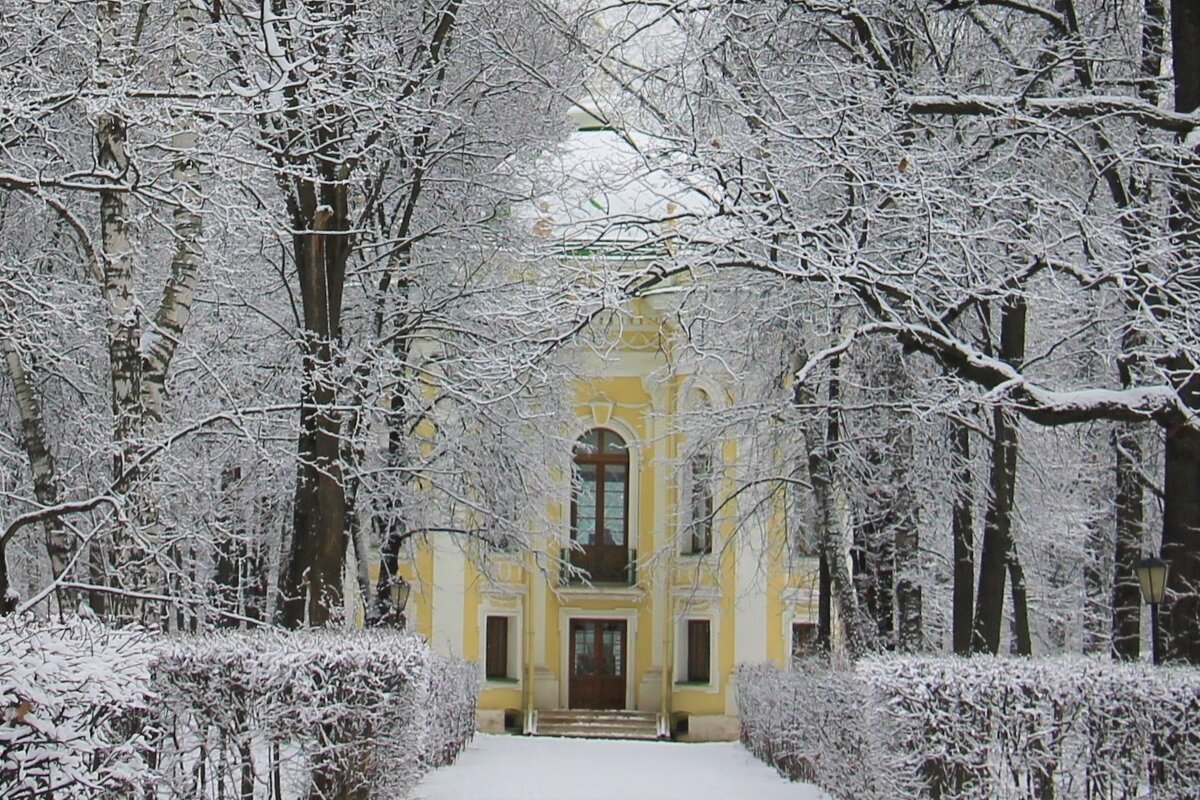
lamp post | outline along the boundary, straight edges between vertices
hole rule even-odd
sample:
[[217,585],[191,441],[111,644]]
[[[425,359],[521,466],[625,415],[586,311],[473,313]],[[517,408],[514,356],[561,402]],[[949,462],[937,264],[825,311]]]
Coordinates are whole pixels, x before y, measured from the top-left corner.
[[1144,602],[1150,606],[1151,616],[1152,660],[1156,665],[1161,663],[1161,654],[1158,607],[1164,597],[1168,567],[1167,561],[1151,556],[1142,559],[1137,565],[1136,570],[1142,595]]
[[390,581],[390,590],[392,602],[391,612],[395,621],[395,625],[399,630],[404,630],[406,626],[406,620],[404,612],[411,590],[411,586],[400,574],[394,574]]

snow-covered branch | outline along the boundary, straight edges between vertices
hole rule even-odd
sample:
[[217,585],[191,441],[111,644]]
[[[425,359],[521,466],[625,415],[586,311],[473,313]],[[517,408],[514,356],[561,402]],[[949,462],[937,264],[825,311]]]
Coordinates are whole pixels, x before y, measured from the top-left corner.
[[909,113],[919,115],[978,116],[1018,120],[1023,118],[1043,120],[1057,118],[1099,121],[1105,118],[1127,118],[1149,128],[1185,135],[1200,126],[1200,114],[1174,112],[1128,96],[1116,95],[1107,96],[1089,95],[1066,97],[1045,97],[1014,95],[955,94],[951,95],[900,95],[896,101]]
[[1097,389],[1061,390],[1048,387],[1024,375],[1019,369],[960,340],[925,326],[892,322],[878,322],[857,327],[838,343],[816,353],[796,372],[795,379],[799,382],[810,380],[816,368],[850,350],[856,341],[867,337],[883,335],[892,337],[908,348],[927,354],[948,370],[993,392],[989,399],[1010,404],[1032,420],[1044,425],[1061,425],[1100,420],[1139,422],[1151,420],[1170,430],[1183,426],[1200,431],[1200,416],[1183,402],[1176,391],[1167,385],[1118,389]]

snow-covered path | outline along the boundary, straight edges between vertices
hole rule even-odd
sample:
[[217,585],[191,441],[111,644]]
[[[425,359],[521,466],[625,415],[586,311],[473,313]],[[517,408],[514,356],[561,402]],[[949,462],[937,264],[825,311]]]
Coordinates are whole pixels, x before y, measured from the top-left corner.
[[454,765],[435,770],[414,791],[415,800],[618,800],[827,800],[827,795],[812,786],[788,782],[769,767],[754,758],[738,743],[680,743],[544,738],[479,734]]

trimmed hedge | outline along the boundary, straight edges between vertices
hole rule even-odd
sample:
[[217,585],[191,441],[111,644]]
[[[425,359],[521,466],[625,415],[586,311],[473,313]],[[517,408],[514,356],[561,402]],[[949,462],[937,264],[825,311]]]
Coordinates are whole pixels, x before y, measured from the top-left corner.
[[255,631],[187,637],[156,637],[144,633],[109,630],[95,623],[48,626],[7,621],[0,630],[0,651],[15,654],[0,661],[0,705],[28,710],[0,725],[0,797],[57,797],[322,798],[403,797],[429,767],[451,762],[473,735],[478,676],[472,664],[435,656],[421,638],[393,631]]
[[112,631],[96,624],[77,621],[65,624],[34,625],[27,620],[0,617],[0,796],[6,800],[126,797],[153,778],[147,757],[150,750],[141,721],[155,700],[147,679],[155,653],[152,639],[139,631]]
[[476,665],[466,661],[435,656],[431,662],[430,696],[429,701],[430,713],[425,750],[425,762],[427,767],[445,766],[453,762],[474,736],[476,721],[475,712],[479,686],[479,673]]
[[863,660],[852,671],[836,671],[813,663],[791,671],[769,666],[742,666],[737,677],[745,745],[792,779],[809,781],[844,800],[891,800],[898,797],[955,800],[1030,798],[1131,800],[1136,797],[1179,798],[1200,798],[1200,670],[1084,659],[924,658],[889,657]]

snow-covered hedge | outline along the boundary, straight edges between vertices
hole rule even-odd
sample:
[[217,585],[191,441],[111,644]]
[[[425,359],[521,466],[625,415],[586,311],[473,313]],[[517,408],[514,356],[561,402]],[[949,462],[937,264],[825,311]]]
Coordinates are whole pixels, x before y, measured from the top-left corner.
[[737,672],[744,741],[751,750],[789,776],[816,783],[838,799],[883,800],[900,797],[970,800],[1017,798],[1106,798],[1113,800],[1145,796],[1150,785],[1158,798],[1200,798],[1200,670],[1071,658],[1040,660],[894,657],[864,660],[851,671],[837,671],[810,664],[793,671],[767,666],[744,666]]
[[85,797],[292,798],[313,796],[335,798],[403,797],[427,768],[452,761],[472,735],[478,679],[474,666],[433,655],[423,639],[393,631],[323,632],[264,631],[167,638],[108,630],[94,624],[43,626],[24,621],[0,628],[0,702],[6,710],[0,729],[0,798]]
[[475,714],[479,685],[479,671],[476,665],[461,660],[435,656],[431,662],[429,732],[426,741],[425,753],[427,766],[436,767],[452,763],[474,735],[476,719]]
[[0,617],[0,796],[8,800],[31,798],[62,798],[127,797],[150,777],[144,720],[148,715],[152,698],[147,679],[154,650],[152,638],[135,631],[113,631],[95,623],[76,621],[66,624],[36,625],[26,618]]

